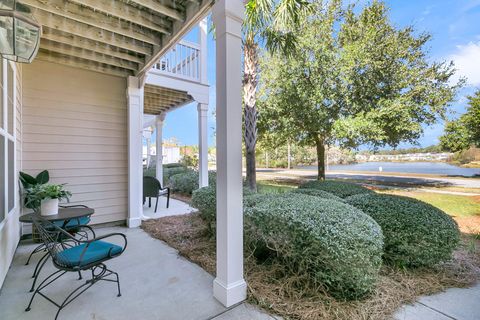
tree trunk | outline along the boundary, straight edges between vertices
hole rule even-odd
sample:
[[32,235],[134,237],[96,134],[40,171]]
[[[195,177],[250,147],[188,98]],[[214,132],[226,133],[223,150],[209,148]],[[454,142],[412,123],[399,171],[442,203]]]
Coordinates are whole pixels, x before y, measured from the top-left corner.
[[325,180],[325,145],[323,139],[317,136],[316,141],[317,158],[318,168],[318,174],[317,179],[322,181]]
[[243,85],[244,95],[243,100],[245,105],[244,108],[245,133],[244,133],[246,152],[246,178],[248,187],[252,190],[256,191],[256,164],[255,153],[257,138],[257,122],[256,99],[257,86],[258,82],[257,76],[258,70],[258,58],[257,45],[253,39],[253,37],[247,37],[244,43],[244,66]]
[[287,145],[287,168],[290,169],[291,169],[291,146],[289,142]]

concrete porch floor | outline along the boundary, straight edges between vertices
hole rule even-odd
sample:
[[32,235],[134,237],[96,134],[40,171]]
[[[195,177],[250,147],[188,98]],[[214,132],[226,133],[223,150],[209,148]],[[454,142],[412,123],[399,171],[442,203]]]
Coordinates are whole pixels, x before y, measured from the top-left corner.
[[[245,320],[249,319],[270,320],[275,319],[246,303],[227,310],[212,296],[212,287],[213,277],[198,266],[178,256],[178,252],[161,241],[152,238],[141,229],[128,229],[123,227],[97,228],[97,235],[118,232],[126,233],[129,245],[123,255],[106,263],[109,268],[119,273],[123,295],[118,298],[115,283],[105,282],[98,282],[65,308],[59,315],[59,319],[66,320],[90,319],[103,320],[129,320],[133,319],[152,320],[185,320],[226,319]],[[36,296],[30,312],[24,312],[31,295],[28,291],[32,282],[31,276],[40,254],[35,257],[28,267],[24,265],[29,254],[36,245],[29,241],[24,241],[19,246],[0,294],[0,320],[26,320],[53,319],[57,310],[55,306],[40,296]],[[80,284],[76,274],[67,274],[44,291],[53,297],[55,301],[59,301]],[[47,262],[42,273],[42,278],[55,270],[51,262]]]
[[169,208],[166,208],[167,197],[163,196],[159,198],[157,212],[154,212],[155,206],[155,198],[152,198],[152,204],[150,208],[148,205],[148,198],[143,208],[143,213],[145,217],[152,218],[159,218],[169,216],[187,214],[198,210],[191,207],[186,203],[172,198],[170,198]]

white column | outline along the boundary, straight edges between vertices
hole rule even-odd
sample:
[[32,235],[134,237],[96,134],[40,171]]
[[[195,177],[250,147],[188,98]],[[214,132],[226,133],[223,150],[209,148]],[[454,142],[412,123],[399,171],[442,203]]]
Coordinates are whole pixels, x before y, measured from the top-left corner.
[[143,85],[139,78],[130,76],[128,79],[127,89],[128,117],[128,158],[129,156],[128,167],[128,227],[132,228],[140,226],[143,213],[142,202],[143,192],[142,155],[143,111],[144,90]]
[[161,114],[156,116],[156,177],[160,182],[163,187],[163,124],[166,116],[165,112]]
[[199,34],[200,56],[200,81],[203,85],[208,83],[207,74],[207,57],[208,53],[207,40],[207,31],[208,33],[207,27],[208,29],[207,22],[207,18],[205,18],[199,22]]
[[149,127],[146,129],[144,129],[143,134],[143,136],[146,140],[146,167],[148,168],[150,167],[151,153],[151,133],[152,135],[151,128]]
[[216,278],[214,282],[214,295],[224,306],[229,307],[246,299],[246,284],[243,277],[243,224],[242,187],[242,133],[241,60],[242,48],[241,43],[244,6],[242,0],[218,0],[213,7],[212,15],[216,28],[216,84],[217,106],[216,110],[217,146],[217,220],[216,255],[217,259]]
[[206,104],[199,103],[197,107],[198,115],[198,128],[199,150],[199,188],[208,186],[208,105]]

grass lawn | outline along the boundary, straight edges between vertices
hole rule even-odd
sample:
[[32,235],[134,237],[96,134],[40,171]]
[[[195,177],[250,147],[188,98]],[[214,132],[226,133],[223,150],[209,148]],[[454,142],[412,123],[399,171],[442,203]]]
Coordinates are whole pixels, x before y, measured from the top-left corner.
[[434,193],[428,192],[420,192],[414,191],[410,192],[406,191],[395,191],[390,193],[411,197],[428,203],[439,208],[448,214],[454,217],[466,217],[480,215],[480,197]]

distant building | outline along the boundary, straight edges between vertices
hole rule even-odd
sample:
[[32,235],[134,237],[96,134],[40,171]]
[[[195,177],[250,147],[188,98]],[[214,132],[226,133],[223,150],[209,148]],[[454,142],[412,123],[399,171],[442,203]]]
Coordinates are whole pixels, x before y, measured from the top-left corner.
[[407,154],[397,154],[393,155],[377,154],[370,154],[372,155],[364,154],[359,154],[355,156],[356,161],[361,162],[391,161],[403,161],[407,162],[424,161],[447,161],[452,155],[452,153],[411,153]]

